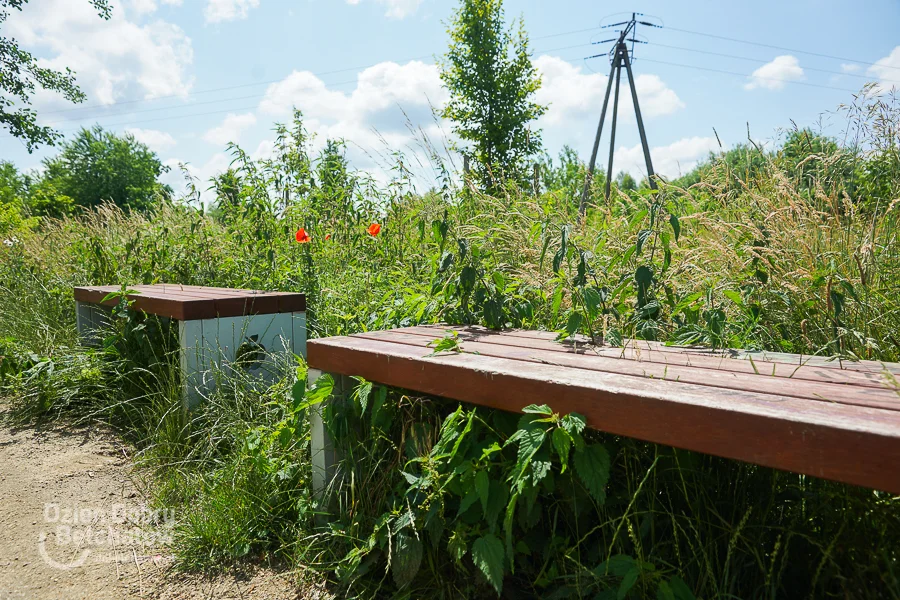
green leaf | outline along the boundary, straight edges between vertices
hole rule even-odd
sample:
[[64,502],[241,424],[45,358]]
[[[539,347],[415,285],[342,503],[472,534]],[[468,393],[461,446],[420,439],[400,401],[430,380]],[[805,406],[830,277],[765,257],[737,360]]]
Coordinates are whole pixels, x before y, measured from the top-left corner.
[[490,489],[488,505],[484,517],[492,533],[495,529],[496,521],[500,514],[506,506],[509,498],[509,486],[503,482],[497,479],[490,480]]
[[506,508],[504,522],[503,526],[505,535],[506,547],[506,551],[510,566],[511,573],[514,573],[514,566],[515,564],[513,546],[513,523],[516,505],[519,494],[517,492],[512,495]]
[[584,301],[589,315],[591,319],[596,318],[602,301],[601,295],[597,289],[593,287],[588,287],[583,290]]
[[669,218],[669,222],[672,228],[676,242],[678,242],[680,235],[680,230],[681,230],[679,218],[673,214],[670,214]]
[[633,558],[627,555],[619,554],[611,557],[596,567],[593,572],[598,577],[605,577],[611,575],[622,578],[635,567],[635,562]]
[[568,336],[572,336],[578,331],[582,324],[583,318],[582,314],[578,312],[572,312],[568,318],[566,326],[565,331]]
[[305,395],[305,400],[296,408],[301,409],[305,409],[321,403],[329,398],[333,394],[334,381],[331,375],[325,374],[316,379]]
[[456,530],[448,541],[448,551],[457,563],[461,562],[467,551],[467,547],[464,538],[464,536],[460,530]]
[[534,427],[530,429],[520,430],[521,434],[517,440],[519,445],[516,465],[510,480],[517,483],[520,491],[526,482],[526,472],[534,455],[542,445],[546,431],[539,427]]
[[533,414],[539,414],[547,416],[552,416],[552,411],[548,405],[539,405],[531,404],[522,409],[522,413]]
[[586,420],[582,415],[573,412],[565,416],[561,420],[561,424],[573,438],[582,432],[586,426]]
[[459,277],[459,284],[462,292],[466,294],[470,293],[472,289],[473,289],[477,279],[477,270],[472,265],[467,265],[461,269]]
[[572,443],[572,439],[568,432],[562,427],[558,427],[553,430],[551,439],[553,447],[560,458],[561,464],[561,472],[565,472],[568,464],[570,448]]
[[373,388],[373,383],[368,381],[361,377],[353,376],[353,379],[357,380],[359,383],[353,393],[353,398],[357,403],[361,409],[361,413],[365,413],[368,403],[369,397]]
[[605,448],[600,444],[593,444],[580,449],[576,449],[574,460],[575,471],[590,494],[601,506],[606,500],[605,487],[609,479],[610,467],[610,458]]
[[504,570],[504,549],[503,544],[494,534],[487,534],[474,542],[471,550],[473,561],[489,582],[493,586],[499,597],[502,593]]
[[646,242],[650,237],[652,235],[653,231],[649,229],[639,230],[638,234],[637,241],[635,249],[637,254],[640,255],[643,247]]
[[671,588],[668,582],[664,581],[660,581],[658,586],[657,593],[657,600],[676,600],[674,593]]
[[680,577],[676,576],[668,581],[676,600],[696,600],[696,597],[684,581]]
[[438,273],[442,273],[448,270],[452,265],[454,261],[454,254],[451,252],[445,252],[442,258],[438,271]]
[[640,569],[636,566],[627,572],[621,582],[617,592],[617,600],[623,600],[636,582],[640,574]]
[[291,391],[292,405],[295,411],[302,405],[305,399],[307,380],[305,379],[298,379],[293,385]]
[[475,478],[475,488],[482,505],[483,510],[486,515],[487,511],[490,485],[490,479],[486,470],[481,470],[476,473]]
[[421,563],[423,550],[421,541],[412,533],[403,530],[396,535],[394,547],[394,554],[391,561],[391,573],[398,588],[404,588],[412,582],[419,570]]
[[557,286],[554,291],[551,308],[551,312],[554,322],[555,322],[558,317],[561,304],[563,298],[564,286],[562,281]]
[[732,290],[726,290],[722,293],[739,307],[743,307],[745,303],[743,299],[740,294]]

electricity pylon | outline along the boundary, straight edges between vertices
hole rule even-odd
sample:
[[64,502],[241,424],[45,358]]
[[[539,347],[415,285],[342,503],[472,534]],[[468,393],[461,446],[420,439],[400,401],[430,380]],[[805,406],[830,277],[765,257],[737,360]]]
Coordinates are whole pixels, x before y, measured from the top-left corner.
[[[646,165],[649,183],[651,189],[657,189],[647,138],[640,109],[631,63],[630,53],[633,53],[634,43],[647,43],[636,38],[636,29],[638,24],[653,27],[662,28],[658,24],[637,20],[641,13],[632,13],[631,20],[604,26],[613,27],[624,25],[624,29],[619,30],[619,38],[611,38],[596,43],[616,42],[609,54],[611,61],[611,68],[604,100],[579,209],[579,215],[583,217],[590,191],[601,136],[614,80],[615,84],[610,140],[610,147],[605,192],[607,200],[610,195],[620,83],[621,72],[624,66],[627,74]],[[630,51],[627,45],[630,41],[632,45]],[[595,58],[604,55],[597,55],[588,58]]]

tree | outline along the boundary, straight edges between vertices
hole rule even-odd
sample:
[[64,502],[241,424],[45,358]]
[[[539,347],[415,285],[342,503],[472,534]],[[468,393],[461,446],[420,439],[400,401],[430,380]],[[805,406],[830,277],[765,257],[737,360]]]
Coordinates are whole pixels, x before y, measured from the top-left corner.
[[[0,36],[0,123],[15,137],[23,139],[30,154],[40,144],[54,145],[61,136],[59,132],[48,126],[38,125],[36,112],[29,107],[37,85],[44,89],[57,92],[71,102],[80,103],[87,97],[75,83],[74,73],[68,68],[63,72],[39,66],[34,56],[21,48],[15,39]],[[20,10],[30,0],[0,0],[0,27],[9,16],[8,9]],[[101,18],[109,20],[111,12],[108,0],[88,0],[97,10]]]
[[532,98],[542,83],[529,57],[528,40],[521,18],[507,30],[505,26],[502,0],[463,0],[450,25],[451,45],[441,66],[441,78],[452,96],[441,114],[454,122],[453,131],[463,140],[469,143],[475,174],[486,188],[495,189],[499,179],[526,176],[525,159],[537,153],[541,146],[540,131],[529,129],[529,124],[543,114],[546,108],[533,102]]
[[140,210],[149,208],[158,196],[171,196],[172,189],[158,181],[158,177],[169,170],[146,145],[137,141],[130,133],[120,136],[96,126],[91,129],[81,129],[74,139],[63,143],[61,152],[58,156],[44,160],[45,172],[41,184],[52,185],[55,192],[73,199],[75,206],[92,207],[104,201],[111,201],[123,208]]

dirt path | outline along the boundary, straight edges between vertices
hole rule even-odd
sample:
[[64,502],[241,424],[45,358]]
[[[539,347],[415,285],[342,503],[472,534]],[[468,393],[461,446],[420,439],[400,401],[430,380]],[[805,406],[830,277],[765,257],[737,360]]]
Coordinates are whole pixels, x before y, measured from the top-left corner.
[[224,599],[267,600],[315,597],[307,593],[299,593],[287,576],[263,569],[211,578],[179,574],[173,568],[173,560],[166,547],[173,515],[147,509],[131,478],[131,465],[125,449],[114,436],[92,427],[69,431],[61,427],[50,429],[13,429],[3,423],[0,408],[0,600],[87,599],[93,600],[153,598],[176,599]]

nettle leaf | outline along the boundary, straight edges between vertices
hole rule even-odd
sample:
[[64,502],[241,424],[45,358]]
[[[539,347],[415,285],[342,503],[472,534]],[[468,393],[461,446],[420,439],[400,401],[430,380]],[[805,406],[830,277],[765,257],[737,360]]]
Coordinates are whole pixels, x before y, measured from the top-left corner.
[[360,407],[361,413],[365,413],[368,403],[369,397],[373,388],[373,383],[365,380],[364,378],[355,376],[352,378],[356,380],[360,383],[353,392],[353,398]]
[[439,265],[438,273],[442,273],[448,270],[452,265],[454,261],[454,254],[451,252],[445,252],[441,260],[440,267]]
[[680,577],[676,576],[669,581],[669,584],[676,600],[697,600],[694,594],[684,581]]
[[471,552],[474,563],[484,575],[492,586],[500,597],[502,591],[504,571],[504,548],[502,543],[494,534],[487,534],[474,542]]
[[413,534],[404,530],[398,533],[395,538],[394,550],[391,562],[391,573],[398,588],[404,588],[412,582],[419,570],[421,563],[423,550],[421,541]]
[[650,237],[652,235],[653,231],[649,229],[639,230],[638,234],[637,241],[635,249],[637,254],[640,255],[643,247],[646,242]]
[[584,301],[590,318],[593,319],[597,317],[602,300],[600,292],[595,287],[588,287],[583,290]]
[[611,575],[622,578],[635,567],[635,560],[630,556],[622,554],[618,554],[611,557],[596,567],[593,572],[598,577],[605,577]]
[[510,479],[518,484],[519,490],[524,486],[527,479],[525,474],[535,454],[542,446],[546,432],[544,429],[535,426],[529,429],[523,430],[517,439],[519,446],[516,466]]
[[463,514],[474,504],[479,500],[479,492],[475,489],[469,489],[465,496],[460,503],[459,509],[457,515],[458,516]]
[[539,414],[547,416],[552,416],[552,411],[549,406],[545,404],[539,405],[532,404],[523,408],[522,411],[523,413],[532,414]]
[[465,536],[460,530],[456,530],[448,541],[448,551],[457,563],[459,563],[465,555],[468,550],[465,541]]
[[481,470],[476,473],[475,478],[475,488],[482,505],[483,510],[486,515],[487,511],[490,487],[490,479],[486,470]]
[[617,592],[617,600],[624,600],[628,593],[632,588],[636,582],[640,574],[640,569],[636,566],[627,572],[621,582]]
[[670,214],[669,218],[669,222],[672,228],[676,242],[678,242],[680,235],[681,228],[679,219],[676,215]]
[[503,526],[505,535],[506,551],[509,562],[511,573],[514,573],[514,567],[515,563],[513,545],[513,523],[516,505],[519,494],[514,492],[506,508]]
[[509,498],[509,487],[501,481],[495,479],[490,481],[490,488],[488,505],[485,511],[485,518],[492,533],[495,529],[496,521],[500,514],[506,506]]
[[305,400],[297,406],[298,410],[306,409],[321,403],[326,400],[332,395],[334,386],[334,380],[331,375],[325,374],[316,379],[305,395]]
[[599,504],[603,504],[606,498],[605,487],[608,481],[610,472],[610,457],[605,448],[600,444],[592,444],[581,449],[577,449],[574,458],[575,471],[590,494]]
[[568,336],[572,336],[578,331],[582,324],[583,318],[582,314],[578,312],[572,312],[569,317],[566,326],[565,331]]
[[582,432],[586,426],[586,420],[582,415],[573,412],[563,417],[561,420],[562,427],[574,438],[578,434]]
[[573,440],[567,430],[561,427],[557,427],[553,431],[551,439],[554,449],[560,458],[561,463],[562,465],[561,472],[565,472],[568,464],[570,448]]
[[671,588],[668,582],[664,581],[660,581],[658,585],[657,594],[657,600],[676,600],[674,593]]
[[551,313],[555,322],[558,317],[563,297],[564,289],[564,285],[561,281],[557,286],[554,291],[551,308]]
[[534,486],[537,486],[547,475],[550,471],[551,467],[551,462],[542,460],[536,460],[531,463],[532,473],[532,481]]

